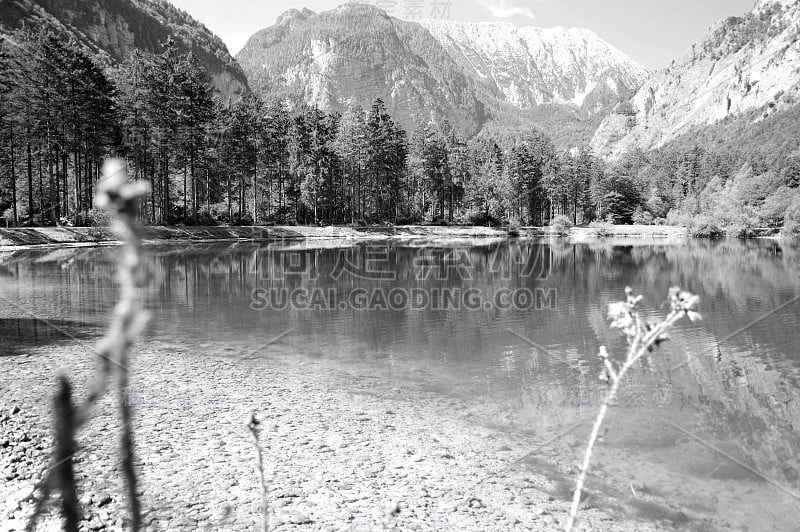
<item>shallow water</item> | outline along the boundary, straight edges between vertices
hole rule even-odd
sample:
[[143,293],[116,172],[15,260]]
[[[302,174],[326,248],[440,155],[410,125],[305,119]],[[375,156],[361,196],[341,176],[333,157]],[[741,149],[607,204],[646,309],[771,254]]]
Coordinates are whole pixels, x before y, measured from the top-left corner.
[[[756,530],[796,530],[800,488],[800,301],[792,302],[798,291],[799,254],[774,242],[610,242],[574,245],[527,240],[406,241],[361,243],[341,241],[148,247],[152,286],[147,301],[154,314],[150,335],[202,347],[202,342],[225,342],[244,353],[279,352],[333,360],[345,368],[390,375],[401,388],[447,393],[464,402],[479,423],[530,434],[532,454],[521,465],[549,475],[568,497],[572,481],[563,468],[576,463],[604,389],[598,378],[602,364],[596,354],[601,344],[621,355],[626,347],[618,333],[607,328],[606,305],[621,298],[626,285],[643,294],[654,316],[665,314],[663,301],[669,287],[676,284],[701,296],[702,323],[683,322],[672,334],[672,340],[630,373],[616,406],[611,413],[589,485],[606,504],[624,506],[624,513],[682,528],[703,529],[710,516],[717,527]],[[115,248],[0,252],[0,355],[14,356],[36,346],[75,337],[97,337],[117,296],[114,278]]]

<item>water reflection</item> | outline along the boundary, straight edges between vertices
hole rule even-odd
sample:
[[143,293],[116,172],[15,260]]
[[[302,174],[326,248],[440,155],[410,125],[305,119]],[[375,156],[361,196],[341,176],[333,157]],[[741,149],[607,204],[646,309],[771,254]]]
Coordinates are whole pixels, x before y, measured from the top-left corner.
[[[661,304],[670,286],[677,284],[701,296],[702,324],[683,323],[673,334],[673,341],[629,375],[609,426],[600,469],[615,479],[625,478],[680,505],[684,516],[728,511],[732,523],[751,523],[756,515],[765,529],[782,528],[789,514],[780,509],[797,502],[753,473],[721,456],[720,450],[796,492],[800,490],[800,356],[797,351],[800,303],[787,305],[765,319],[761,318],[798,295],[798,253],[775,242],[694,242],[689,244],[609,241],[576,245],[528,240],[441,242],[410,241],[396,242],[281,242],[270,244],[210,244],[148,248],[152,287],[147,302],[154,312],[154,336],[225,341],[233,345],[258,345],[291,330],[280,342],[289,350],[366,367],[389,368],[394,376],[472,401],[476,415],[498,426],[529,431],[539,443],[592,415],[603,392],[597,353],[600,344],[620,353],[625,349],[623,338],[608,328],[604,310],[629,285],[644,295],[655,316],[667,311]],[[63,319],[65,329],[76,335],[100,324],[116,298],[113,271],[114,248],[49,252],[17,252],[0,255],[0,296],[48,319]],[[355,291],[474,290],[485,298],[477,308],[414,308],[410,305],[367,310],[341,304]],[[264,289],[332,293],[325,306],[254,307],[254,292]],[[0,315],[0,335],[6,343],[49,340],[30,333],[31,323],[16,322],[20,315],[7,305]],[[493,305],[492,296],[503,290],[548,294],[546,302],[523,308]],[[672,423],[693,433],[711,446],[706,446],[673,428]],[[566,436],[582,442],[586,426]],[[538,351],[514,332],[545,348]],[[653,507],[641,511],[659,514]]]

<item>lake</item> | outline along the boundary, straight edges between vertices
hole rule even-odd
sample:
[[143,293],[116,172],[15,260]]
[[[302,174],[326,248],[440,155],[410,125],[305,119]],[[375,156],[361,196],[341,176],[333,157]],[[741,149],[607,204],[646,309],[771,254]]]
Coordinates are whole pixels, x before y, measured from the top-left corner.
[[[598,350],[601,345],[622,358],[626,343],[618,332],[608,328],[607,304],[622,299],[626,285],[645,296],[644,306],[653,317],[666,315],[665,295],[674,284],[701,296],[702,323],[681,322],[667,343],[629,372],[595,455],[589,486],[605,504],[622,505],[655,521],[667,520],[680,528],[682,518],[696,522],[709,515],[724,516],[732,529],[794,530],[800,510],[800,345],[799,252],[776,242],[608,240],[574,245],[557,240],[407,240],[360,243],[349,241],[286,241],[267,244],[225,243],[147,247],[151,281],[147,299],[154,316],[148,336],[183,340],[203,357],[205,342],[224,342],[242,353],[280,352],[292,356],[330,360],[367,378],[372,373],[389,374],[399,388],[440,392],[464,404],[478,423],[530,435],[531,451],[517,466],[548,474],[567,497],[577,461],[604,392]],[[16,356],[34,347],[77,338],[99,336],[117,296],[114,274],[115,247],[0,252],[0,356]],[[669,511],[645,501],[644,494],[668,501]]]

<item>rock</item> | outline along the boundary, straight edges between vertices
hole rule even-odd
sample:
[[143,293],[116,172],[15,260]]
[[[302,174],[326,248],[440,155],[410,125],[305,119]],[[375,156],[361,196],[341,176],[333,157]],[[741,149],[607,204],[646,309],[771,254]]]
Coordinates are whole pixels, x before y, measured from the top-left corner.
[[14,405],[11,410],[11,415],[16,415],[16,414],[20,413],[21,410],[19,406],[18,405]]
[[398,515],[401,511],[401,507],[399,502],[395,501],[392,501],[385,505],[385,515],[394,517]]
[[481,508],[485,507],[485,506],[483,502],[480,498],[475,497],[471,497],[468,502],[468,506],[471,508]]
[[23,503],[33,498],[34,492],[34,485],[30,485],[21,488],[14,492],[12,494],[9,498],[9,501],[16,501],[16,507],[20,509]]
[[281,490],[275,492],[275,497],[279,499],[282,498],[291,498],[302,497],[303,493],[302,489],[298,488],[291,488],[289,489]]
[[97,501],[97,505],[98,507],[102,507],[112,502],[112,498],[107,495],[105,495],[100,497]]
[[290,523],[298,525],[305,524],[309,524],[313,522],[309,516],[305,513],[301,512],[297,512],[290,515],[289,520]]
[[288,505],[292,503],[293,498],[278,498],[273,502],[271,506],[275,508],[280,508]]
[[438,503],[438,510],[442,512],[456,512],[460,504],[458,501],[443,501]]

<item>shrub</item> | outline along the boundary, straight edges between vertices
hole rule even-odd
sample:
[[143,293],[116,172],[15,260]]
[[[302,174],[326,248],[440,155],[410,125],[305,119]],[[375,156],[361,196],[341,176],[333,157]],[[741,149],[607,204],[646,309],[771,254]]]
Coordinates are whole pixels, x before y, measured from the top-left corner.
[[569,234],[569,230],[573,227],[572,221],[568,217],[563,215],[559,215],[554,218],[551,222],[551,227],[554,233],[560,236],[565,236]]
[[2,227],[5,227],[13,225],[14,221],[13,213],[13,209],[9,208],[2,212]]
[[196,220],[194,218],[192,221],[194,225],[203,226],[214,226],[218,225],[218,221],[213,214],[207,211],[198,212]]
[[703,215],[699,215],[690,221],[687,228],[691,236],[701,238],[716,238],[724,235],[723,231],[716,222],[711,217]]
[[253,219],[252,215],[248,213],[240,217],[238,213],[234,213],[231,219],[231,225],[238,226],[253,226]]
[[596,235],[599,237],[609,237],[614,235],[613,224],[607,221],[593,221],[589,226],[596,230]]
[[637,225],[653,225],[655,222],[653,215],[648,211],[643,210],[641,207],[637,207],[633,214],[632,219],[633,223]]
[[500,226],[501,224],[500,220],[493,216],[488,212],[484,210],[471,210],[466,215],[465,220],[468,225],[478,226],[495,227]]
[[403,216],[398,218],[396,222],[396,225],[401,226],[406,226],[415,225],[418,221],[418,219],[414,217],[409,215],[410,216]]
[[795,201],[786,211],[784,218],[784,222],[782,230],[782,235],[787,238],[794,240],[800,240],[800,201]]
[[110,225],[112,218],[110,214],[107,211],[95,209],[91,209],[87,211],[81,211],[76,218],[76,226],[83,227],[106,227]]
[[738,217],[735,219],[730,221],[726,227],[725,231],[727,236],[731,238],[745,239],[754,236],[753,225],[750,221],[744,217]]

